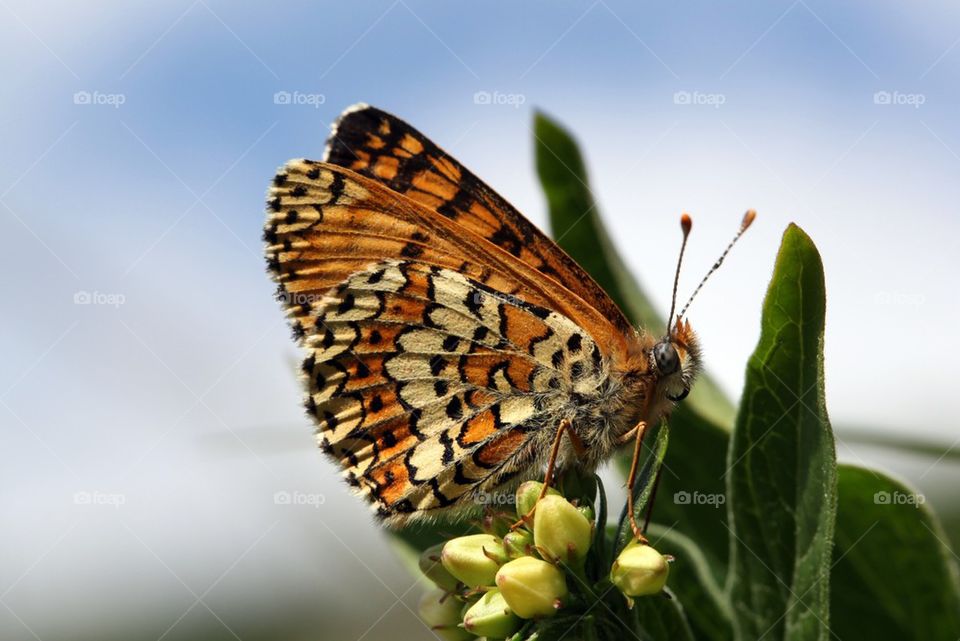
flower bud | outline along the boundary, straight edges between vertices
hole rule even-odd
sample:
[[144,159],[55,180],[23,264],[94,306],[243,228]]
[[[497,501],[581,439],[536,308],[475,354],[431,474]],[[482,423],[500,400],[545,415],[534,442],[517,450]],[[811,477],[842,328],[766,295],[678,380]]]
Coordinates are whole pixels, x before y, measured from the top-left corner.
[[532,555],[534,542],[533,534],[524,529],[518,529],[506,534],[503,538],[503,544],[508,556],[512,559]]
[[593,523],[595,519],[595,514],[593,508],[589,505],[579,505],[575,508],[590,522]]
[[509,607],[499,590],[493,589],[483,594],[477,602],[470,607],[464,615],[463,622],[467,631],[475,635],[496,638],[505,638],[517,631],[522,623]]
[[531,557],[521,557],[505,564],[496,574],[496,584],[506,602],[516,615],[526,619],[551,616],[555,613],[568,593],[563,572],[555,566],[545,561]]
[[[522,519],[530,513],[534,508],[539,498],[543,488],[543,483],[535,481],[526,481],[519,486],[516,492],[516,508],[518,518]],[[547,495],[559,495],[559,493],[551,487],[547,489]]]
[[588,551],[592,535],[592,524],[579,510],[561,496],[546,496],[537,503],[534,518],[534,540],[537,547],[549,560],[557,560],[573,563],[583,559]]
[[437,586],[447,591],[452,591],[456,589],[458,585],[458,580],[449,573],[443,566],[441,562],[441,555],[444,544],[440,543],[430,547],[423,552],[420,557],[418,562],[419,568],[423,574]]
[[431,629],[439,637],[447,641],[466,641],[474,637],[460,627],[462,603],[447,593],[442,589],[436,588],[428,591],[420,599],[418,609],[420,617]]
[[445,544],[441,554],[442,565],[451,575],[471,588],[493,585],[496,573],[501,564],[508,560],[501,539],[489,534],[475,534],[452,539]]
[[610,576],[611,582],[619,588],[622,593],[629,597],[636,597],[657,594],[661,592],[667,580],[669,572],[669,566],[666,558],[650,546],[633,539],[623,550],[613,564]]

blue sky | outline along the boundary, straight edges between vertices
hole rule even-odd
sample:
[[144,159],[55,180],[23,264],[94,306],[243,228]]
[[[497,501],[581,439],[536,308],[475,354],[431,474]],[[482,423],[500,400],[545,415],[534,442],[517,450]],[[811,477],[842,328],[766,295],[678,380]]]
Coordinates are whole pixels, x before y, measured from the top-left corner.
[[[385,638],[395,629],[420,630],[410,612],[417,590],[367,522],[366,509],[347,495],[312,445],[291,367],[297,357],[265,276],[260,243],[263,194],[275,168],[291,157],[319,157],[329,124],[347,105],[363,100],[395,113],[427,133],[541,225],[546,219],[532,164],[531,114],[540,108],[566,125],[582,142],[598,202],[619,248],[660,307],[666,310],[680,211],[690,211],[696,221],[680,292],[691,290],[750,206],[761,218],[690,312],[706,348],[708,367],[735,398],[757,335],[759,307],[782,229],[793,220],[809,231],[823,253],[828,283],[827,398],[834,422],[925,435],[952,443],[960,400],[953,390],[958,253],[960,8],[951,3],[695,2],[668,6],[623,2],[440,2],[290,3],[269,8],[206,0],[131,5],[119,2],[39,4],[5,1],[0,4],[0,67],[5,77],[0,125],[0,235],[3,281],[0,394],[6,464],[3,505],[22,515],[2,536],[1,574],[9,579],[0,628],[57,639],[65,628],[40,616],[39,593],[62,599],[83,629],[108,602],[120,613],[151,601],[149,637],[158,637],[213,582],[218,614],[238,604],[271,612],[305,594],[335,609],[361,593],[380,612],[404,598],[384,619],[343,620],[345,637]],[[955,470],[882,460],[918,483],[955,482]],[[323,506],[282,509],[271,498],[278,491],[323,494]],[[123,498],[123,506],[78,505],[77,493]],[[213,616],[200,606],[168,634],[174,638],[195,617]],[[876,452],[844,449],[844,456],[873,463]],[[332,589],[328,576],[349,577],[348,589]],[[259,607],[252,582],[272,588]],[[368,550],[361,564],[340,541]],[[276,104],[278,91],[299,104]]]

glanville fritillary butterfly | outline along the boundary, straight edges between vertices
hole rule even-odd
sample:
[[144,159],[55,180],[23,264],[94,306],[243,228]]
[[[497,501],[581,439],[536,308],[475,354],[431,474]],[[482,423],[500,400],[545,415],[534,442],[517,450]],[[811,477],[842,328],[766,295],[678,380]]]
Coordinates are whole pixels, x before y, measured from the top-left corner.
[[[365,104],[348,108],[335,123],[322,161],[292,160],[278,172],[268,193],[268,214],[264,235],[267,261],[296,338],[308,354],[302,365],[307,412],[314,418],[319,446],[342,466],[344,477],[388,525],[397,526],[443,513],[471,511],[482,494],[508,491],[524,480],[574,465],[593,471],[620,446],[634,440],[634,467],[627,485],[631,491],[645,427],[660,420],[686,396],[701,366],[700,347],[688,321],[671,309],[668,335],[659,337],[633,327],[615,303],[581,267],[499,195],[418,131],[394,116]],[[752,210],[708,277],[754,218]],[[681,259],[691,224],[684,214]]]

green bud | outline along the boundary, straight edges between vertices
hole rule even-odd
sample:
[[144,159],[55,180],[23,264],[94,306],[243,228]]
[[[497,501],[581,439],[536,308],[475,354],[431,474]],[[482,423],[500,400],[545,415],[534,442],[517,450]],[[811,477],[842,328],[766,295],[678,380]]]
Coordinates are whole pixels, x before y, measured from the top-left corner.
[[619,588],[622,593],[629,597],[636,597],[657,594],[661,592],[667,580],[669,572],[669,566],[666,558],[649,545],[633,540],[623,550],[613,564],[610,576],[611,582]]
[[592,524],[579,510],[561,496],[546,496],[537,503],[534,518],[534,540],[537,547],[549,560],[559,560],[570,563],[574,563],[584,558],[589,548],[592,536]]
[[577,511],[581,513],[589,522],[593,523],[595,519],[595,514],[593,508],[589,505],[580,505],[576,507]]
[[501,539],[489,534],[475,534],[452,539],[444,545],[441,555],[442,565],[451,575],[471,588],[493,585],[497,570],[508,558]]
[[519,629],[521,622],[509,607],[499,590],[493,589],[483,594],[478,601],[469,608],[463,619],[464,626],[468,632],[478,636],[484,636],[496,638],[504,638],[511,635]]
[[444,544],[441,543],[433,546],[424,551],[419,558],[419,568],[423,574],[437,586],[447,591],[452,591],[456,589],[458,585],[459,581],[445,569],[441,562],[441,555]]
[[462,604],[455,598],[440,588],[436,588],[424,593],[419,602],[418,609],[421,619],[441,638],[447,641],[466,641],[474,637],[460,627]]
[[[538,500],[544,484],[536,481],[526,481],[519,486],[516,492],[516,508],[518,518],[522,519],[530,513],[534,508]],[[547,489],[547,495],[560,495],[553,487]]]
[[552,616],[555,613],[568,593],[563,572],[555,566],[545,561],[528,556],[509,561],[496,573],[496,584],[509,607],[519,616],[526,619]]
[[534,542],[533,534],[524,529],[518,529],[506,534],[503,538],[503,544],[508,556],[512,559],[532,555]]

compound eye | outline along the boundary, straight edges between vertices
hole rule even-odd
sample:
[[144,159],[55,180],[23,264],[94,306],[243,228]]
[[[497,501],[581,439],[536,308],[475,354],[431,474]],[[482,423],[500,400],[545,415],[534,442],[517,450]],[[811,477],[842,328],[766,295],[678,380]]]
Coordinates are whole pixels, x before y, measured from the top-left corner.
[[674,346],[668,342],[661,342],[654,346],[654,355],[657,366],[662,375],[668,375],[677,371],[680,366],[680,361],[679,356]]

